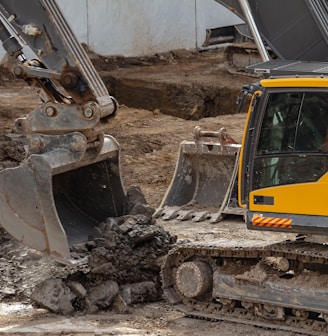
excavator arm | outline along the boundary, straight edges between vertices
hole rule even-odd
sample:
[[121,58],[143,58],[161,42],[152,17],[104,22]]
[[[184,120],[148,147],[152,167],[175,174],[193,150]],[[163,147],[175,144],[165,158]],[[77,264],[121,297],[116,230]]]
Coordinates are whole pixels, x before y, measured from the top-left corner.
[[[34,0],[27,2],[16,0],[12,1],[0,1],[0,8],[2,20],[0,34],[4,47],[15,64],[13,68],[15,75],[24,79],[30,84],[39,86],[46,96],[47,108],[43,107],[34,113],[35,118],[39,120],[44,109],[50,118],[42,118],[42,122],[38,126],[30,117],[25,120],[26,128],[22,129],[23,132],[58,133],[65,133],[73,131],[80,131],[86,133],[88,138],[93,128],[101,129],[101,125],[117,110],[117,104],[114,98],[109,95],[107,90],[84,50],[74,36],[55,1],[40,1]],[[27,45],[37,57],[31,61],[24,55],[20,41]],[[56,110],[60,109],[59,104],[64,104],[62,113],[56,113]],[[65,122],[63,122],[63,113],[65,116]]]
[[[0,224],[17,239],[30,247],[49,254],[58,260],[70,261],[70,246],[86,240],[93,227],[108,217],[122,215],[125,193],[121,180],[119,162],[119,146],[115,139],[105,133],[109,120],[115,113],[118,107],[116,100],[110,96],[105,86],[85,52],[75,37],[55,1],[51,0],[33,0],[29,1],[13,0],[8,1],[0,0],[0,38],[11,62],[14,74],[39,90],[42,104],[23,118],[16,119],[16,130],[26,136],[28,145],[25,160],[17,167],[0,171]],[[33,55],[31,59],[26,58],[29,53]],[[25,48],[31,49],[24,54]]]

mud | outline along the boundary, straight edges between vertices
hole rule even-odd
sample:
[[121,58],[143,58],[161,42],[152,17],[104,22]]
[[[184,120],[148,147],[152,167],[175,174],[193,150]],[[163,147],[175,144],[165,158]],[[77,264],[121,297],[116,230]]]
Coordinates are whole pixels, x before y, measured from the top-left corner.
[[[240,141],[246,114],[232,114],[231,110],[226,108],[226,96],[215,108],[216,116],[203,118],[202,111],[195,121],[190,117],[196,102],[191,99],[192,104],[185,106],[188,120],[166,113],[161,100],[145,109],[127,107],[129,101],[123,102],[115,118],[111,120],[108,130],[121,144],[121,166],[123,182],[127,189],[134,185],[139,187],[145,199],[136,206],[131,202],[129,206],[130,217],[105,221],[91,234],[89,243],[75,248],[76,258],[87,255],[90,261],[70,266],[65,266],[20,244],[4,233],[0,233],[0,335],[146,335],[248,335],[288,335],[288,333],[235,324],[187,319],[180,313],[172,309],[160,295],[158,272],[162,256],[177,238],[177,244],[194,240],[199,241],[226,238],[232,245],[241,238],[245,240],[252,239],[264,242],[285,239],[290,236],[280,234],[248,232],[241,218],[234,218],[219,224],[153,221],[149,216],[148,210],[159,206],[173,175],[180,142],[193,138],[193,128],[199,124],[203,129],[217,130],[224,126],[235,140]],[[14,119],[27,113],[40,103],[34,92],[21,82],[11,82],[4,80],[0,92],[0,137],[1,143],[0,160],[3,168],[17,164],[21,160],[24,147],[24,139],[16,138],[13,126]],[[155,54],[156,61],[143,59],[127,65],[120,58],[106,69],[104,62],[101,70],[117,72],[126,72],[130,76],[132,72],[139,76],[141,82],[146,71],[164,77],[163,72],[166,66],[171,64],[172,69],[194,72],[193,54],[187,54],[175,58],[169,53],[166,60]],[[233,76],[223,70],[216,59],[214,64],[222,70],[215,80],[223,87],[238,86],[246,80]],[[177,72],[176,76],[168,75],[175,86],[181,84],[181,73]],[[137,87],[130,95],[131,99],[143,90]],[[233,103],[228,103],[235,107],[236,95],[231,93]],[[182,95],[175,98],[177,102],[184,100]],[[190,87],[191,93],[196,86],[195,81]],[[137,65],[143,67],[144,71],[136,70]],[[43,293],[37,300],[36,293]],[[66,301],[61,303],[63,296]],[[198,77],[201,82],[204,77]],[[129,96],[126,90],[124,96]],[[39,300],[38,304],[32,303]]]

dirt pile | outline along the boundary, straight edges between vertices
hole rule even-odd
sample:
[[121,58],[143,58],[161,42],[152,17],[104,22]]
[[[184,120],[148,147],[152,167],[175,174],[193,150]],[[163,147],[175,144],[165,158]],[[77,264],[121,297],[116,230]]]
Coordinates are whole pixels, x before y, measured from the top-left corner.
[[120,217],[107,219],[96,227],[90,234],[90,240],[82,244],[73,246],[71,251],[72,257],[79,261],[76,265],[64,266],[31,250],[17,242],[2,230],[0,234],[0,300],[5,303],[14,300],[30,301],[53,312],[65,315],[76,312],[83,313],[93,313],[103,309],[113,309],[120,312],[128,310],[130,304],[138,302],[148,302],[161,299],[162,294],[159,274],[162,257],[167,254],[176,238],[157,225],[152,217],[153,211],[147,204],[143,195],[138,187],[132,187],[128,190],[126,204],[128,215]]
[[37,284],[31,293],[31,299],[40,306],[53,312],[65,315],[76,312],[83,313],[93,313],[103,309],[113,309],[120,312],[126,311],[131,303],[148,302],[161,299],[162,294],[159,274],[162,257],[167,253],[176,239],[156,224],[152,216],[154,210],[147,205],[144,197],[138,187],[130,187],[127,193],[127,215],[108,219],[94,228],[90,235],[89,241],[72,247],[72,257],[78,260],[87,260],[87,264],[77,265],[77,270],[65,277],[51,277]]

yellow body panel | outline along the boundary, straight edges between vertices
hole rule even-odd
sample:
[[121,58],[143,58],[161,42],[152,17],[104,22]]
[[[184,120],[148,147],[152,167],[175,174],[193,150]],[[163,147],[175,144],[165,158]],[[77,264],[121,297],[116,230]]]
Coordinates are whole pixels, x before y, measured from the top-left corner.
[[[250,194],[249,210],[254,211],[296,214],[313,215],[328,216],[328,173],[316,182],[297,184],[286,185],[261,189],[253,191]],[[254,196],[269,196],[274,197],[274,205],[254,204]]]
[[328,78],[314,77],[293,78],[289,78],[285,77],[287,78],[280,78],[264,79],[260,81],[261,85],[266,88],[283,87],[304,87],[302,88],[309,87],[323,87],[321,88],[327,87],[328,89]]

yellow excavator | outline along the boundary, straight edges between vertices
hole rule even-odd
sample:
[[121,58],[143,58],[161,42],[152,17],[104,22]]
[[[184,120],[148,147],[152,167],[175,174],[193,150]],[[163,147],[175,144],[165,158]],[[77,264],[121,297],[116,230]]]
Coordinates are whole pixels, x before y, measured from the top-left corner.
[[[175,247],[167,256],[161,271],[164,294],[172,305],[189,316],[213,320],[223,320],[314,335],[326,335],[328,331],[328,250],[327,246],[328,224],[327,198],[328,194],[328,62],[292,60],[269,60],[262,39],[254,37],[263,53],[263,62],[247,67],[247,71],[260,75],[262,79],[249,86],[244,86],[239,97],[239,110],[248,103],[248,111],[241,145],[231,141],[225,129],[215,132],[207,132],[196,127],[194,141],[186,141],[181,144],[177,167],[171,184],[156,214],[164,220],[185,220],[218,222],[229,214],[243,215],[248,229],[276,232],[296,233],[293,239],[277,243],[267,244],[251,241],[235,246],[224,241],[195,242]],[[290,1],[295,4],[313,4],[312,11],[316,11],[316,6],[324,5],[323,1]],[[253,11],[269,1],[248,1],[253,4]],[[248,5],[247,1],[232,1],[223,2]],[[327,16],[321,15],[321,23],[327,22]],[[258,34],[257,26],[253,21],[253,27]]]
[[[228,172],[225,185],[221,183],[224,179],[213,181],[207,192],[209,199],[217,187],[219,195],[227,186],[230,200],[238,201],[236,215],[242,210],[248,229],[301,234],[302,238],[264,246],[249,242],[248,246],[228,246],[219,241],[190,243],[173,249],[167,256],[162,269],[163,290],[166,296],[175,307],[188,315],[203,318],[232,321],[317,335],[328,333],[328,247],[303,238],[309,235],[328,235],[327,185],[328,177],[328,68],[323,68],[324,63],[297,62],[297,72],[295,62],[280,62],[279,67],[274,60],[264,64],[252,66],[254,71],[263,71],[271,77],[244,88],[242,95],[251,97],[242,143],[235,155],[238,173],[234,175],[230,169],[221,172]],[[195,157],[197,153],[184,153],[184,162],[189,162],[189,182],[193,179],[191,171],[197,172],[203,181],[204,173],[202,161],[211,154],[198,155],[198,163]],[[226,153],[215,156],[221,166],[227,166],[227,161],[231,164],[233,155]],[[197,209],[197,197],[190,202],[189,208]],[[187,210],[191,213],[190,221],[198,216]],[[233,174],[233,183],[226,183]],[[231,149],[231,144],[219,146]],[[203,142],[202,146],[214,146]]]
[[[124,214],[125,191],[121,181],[119,162],[119,147],[114,138],[104,132],[116,111],[117,103],[110,95],[53,0],[0,0],[0,38],[12,61],[15,75],[41,89],[42,104],[27,116],[16,121],[16,127],[27,139],[27,152],[25,160],[17,167],[0,171],[0,223],[8,232],[25,244],[61,260],[70,260],[69,245],[84,241],[93,227],[108,217]],[[328,232],[327,188],[328,174],[328,68],[327,63],[278,60],[250,66],[249,70],[266,78],[243,88],[239,101],[240,108],[250,99],[242,144],[236,144],[223,128],[217,132],[208,132],[195,128],[195,142],[184,142],[181,148],[176,174],[162,205],[170,208],[171,213],[156,212],[159,217],[218,221],[226,214],[235,213],[244,216],[248,228],[252,229],[327,236]],[[271,245],[227,246],[218,242],[192,243],[174,248],[167,256],[161,270],[164,294],[174,306],[189,315],[203,318],[233,321],[318,335],[328,334],[328,250],[326,245],[299,239]],[[21,44],[29,46],[37,57],[28,61]]]

